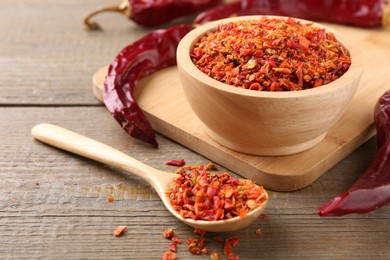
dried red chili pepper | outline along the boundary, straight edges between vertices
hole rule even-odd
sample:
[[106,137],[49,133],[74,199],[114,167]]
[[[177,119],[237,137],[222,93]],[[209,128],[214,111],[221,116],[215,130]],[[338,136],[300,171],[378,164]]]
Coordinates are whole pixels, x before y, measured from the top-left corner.
[[134,92],[134,88],[139,79],[163,68],[171,66],[176,64],[176,49],[180,39],[192,29],[192,26],[184,25],[179,25],[162,30],[152,31],[137,41],[126,47],[119,53],[109,67],[108,72],[104,84],[103,98],[106,106],[113,116],[118,122],[130,135],[154,146],[158,148],[158,144],[155,138],[155,133],[150,124],[133,97]]
[[378,150],[372,163],[359,179],[356,181],[348,191],[330,200],[320,207],[317,212],[321,216],[340,216],[353,213],[367,213],[390,203],[390,91],[388,91],[380,97],[375,107],[374,116],[377,132],[377,136]]
[[288,16],[310,20],[347,24],[364,27],[369,27],[386,26],[390,25],[390,7],[387,0],[297,0],[240,0],[199,14],[194,20],[194,24],[203,24],[207,22],[235,15],[277,15]]
[[157,26],[168,22],[180,17],[200,12],[201,11],[220,4],[223,0],[159,0],[152,1],[138,0],[125,0],[120,4],[101,8],[87,15],[84,19],[84,23],[88,29],[100,29],[100,26],[95,22],[91,22],[90,19],[98,14],[105,12],[116,12],[124,15],[139,25],[148,27]]

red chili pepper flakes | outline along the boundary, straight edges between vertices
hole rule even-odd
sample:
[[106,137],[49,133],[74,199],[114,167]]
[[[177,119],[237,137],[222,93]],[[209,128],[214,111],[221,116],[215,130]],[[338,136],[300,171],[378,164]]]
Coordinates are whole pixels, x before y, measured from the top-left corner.
[[213,260],[221,260],[222,259],[220,254],[216,252],[214,252],[210,254],[210,259]]
[[238,243],[239,239],[238,237],[232,237],[230,238],[229,238],[225,240],[224,249],[224,253],[227,257],[228,256],[232,254],[232,250],[231,249],[232,247],[236,247]]
[[173,244],[168,245],[169,250],[173,252],[177,252],[177,244],[175,243],[171,243]]
[[204,165],[202,164],[198,166],[194,166],[188,165],[178,168],[175,173],[179,174],[183,172],[190,171],[194,169],[201,170],[207,170],[212,171],[217,170],[217,169],[216,165],[212,162],[210,162],[206,165]]
[[175,243],[178,244],[182,244],[183,243],[181,239],[176,236],[174,236],[174,238],[173,236],[171,240]]
[[204,238],[188,238],[187,241],[188,250],[193,254],[198,255],[203,254],[207,254],[207,247],[204,246],[206,239]]
[[172,239],[174,237],[175,233],[173,229],[166,229],[163,233],[164,237],[168,239]]
[[219,220],[232,218],[237,216],[242,217],[252,210],[263,204],[267,198],[263,187],[257,185],[250,180],[236,178],[231,176],[227,173],[208,173],[204,167],[202,171],[195,167],[191,167],[189,171],[184,167],[177,171],[179,175],[171,185],[170,189],[167,194],[174,209],[184,218],[191,218],[195,220]]
[[181,160],[169,160],[165,162],[166,165],[175,166],[181,167],[185,165],[185,160],[183,159],[179,159]]
[[260,228],[257,228],[255,231],[255,235],[258,237],[262,235],[262,232]]
[[206,235],[206,231],[201,230],[197,228],[195,228],[194,231],[195,234],[197,234],[202,237]]
[[281,19],[264,17],[258,20],[241,21],[233,23],[221,24],[216,31],[207,33],[195,46],[190,55],[194,63],[202,72],[215,79],[230,85],[242,88],[263,91],[278,91],[301,90],[320,86],[334,81],[347,71],[351,63],[348,50],[336,40],[333,34],[321,29],[314,27],[312,23],[302,24],[293,18]]
[[107,199],[109,203],[110,201],[110,203],[114,201],[114,196],[110,195],[112,196],[108,196]]
[[268,217],[268,215],[262,214],[258,217],[261,219],[267,219]]
[[114,236],[119,237],[123,235],[127,229],[127,226],[118,226],[114,231],[114,233],[113,231]]
[[176,253],[173,253],[169,251],[166,251],[163,256],[162,259],[165,260],[176,260]]
[[[209,254],[212,260],[221,260],[221,256],[218,252],[209,253],[206,244],[206,242],[211,239],[206,237],[207,232],[194,228],[194,233],[195,233],[202,237],[194,238],[187,238],[187,245],[189,252],[196,255]],[[232,248],[236,247],[239,241],[239,237],[235,236],[226,239],[219,235],[212,237],[212,240],[219,242],[224,244],[224,253],[228,260],[232,260],[239,259],[239,256],[232,252]],[[178,246],[183,242],[174,235],[171,239],[173,243],[168,245],[168,248],[172,251],[167,252],[163,255],[163,259],[171,259],[167,257],[175,257],[175,258],[171,258],[176,260],[176,255],[171,252],[177,252]],[[171,234],[175,232],[171,229],[167,229],[164,233]]]

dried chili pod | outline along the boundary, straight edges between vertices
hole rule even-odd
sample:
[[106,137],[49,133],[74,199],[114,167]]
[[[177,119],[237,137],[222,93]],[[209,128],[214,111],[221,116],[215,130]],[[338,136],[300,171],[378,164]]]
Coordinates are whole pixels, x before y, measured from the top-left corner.
[[220,4],[224,0],[156,0],[152,1],[138,0],[125,0],[120,4],[101,8],[94,11],[87,15],[84,19],[84,23],[88,29],[100,29],[100,26],[96,22],[92,22],[91,18],[103,12],[116,12],[124,15],[138,24],[147,27],[157,26],[168,22],[174,19],[199,12]]
[[239,0],[239,1],[224,5],[202,13],[195,17],[194,24],[203,24],[206,22],[223,18],[235,15],[277,15],[288,16],[310,20],[346,24],[364,27],[390,26],[390,6],[387,0],[297,0]]
[[366,213],[390,203],[390,91],[388,91],[380,97],[375,107],[374,116],[377,133],[378,150],[372,163],[359,179],[356,181],[348,191],[330,200],[320,207],[317,212],[321,216],[340,216],[353,213]]
[[156,30],[149,33],[137,41],[124,48],[116,57],[109,67],[108,72],[104,84],[103,99],[106,106],[113,116],[121,126],[130,135],[157,148],[158,144],[155,138],[155,133],[146,117],[134,99],[134,89],[139,79],[163,68],[176,65],[176,49],[179,42],[193,27],[188,25],[178,25],[166,29]]

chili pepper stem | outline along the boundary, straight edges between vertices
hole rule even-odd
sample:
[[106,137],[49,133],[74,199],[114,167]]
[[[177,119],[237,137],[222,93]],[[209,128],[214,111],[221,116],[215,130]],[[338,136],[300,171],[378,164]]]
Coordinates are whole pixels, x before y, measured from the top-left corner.
[[101,8],[94,11],[90,13],[85,17],[83,22],[88,30],[100,30],[102,29],[98,23],[91,21],[91,18],[101,13],[106,12],[113,12],[120,13],[128,17],[131,17],[132,12],[131,7],[128,1],[124,0],[121,4],[104,7]]

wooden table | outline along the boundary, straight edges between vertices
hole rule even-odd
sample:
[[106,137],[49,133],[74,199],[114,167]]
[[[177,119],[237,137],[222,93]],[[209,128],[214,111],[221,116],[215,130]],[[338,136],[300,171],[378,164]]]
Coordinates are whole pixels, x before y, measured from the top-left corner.
[[[184,158],[189,165],[206,164],[210,160],[158,134],[159,149],[153,149],[129,137],[113,120],[105,108],[93,97],[91,78],[96,70],[110,62],[123,47],[145,34],[146,30],[118,15],[106,14],[96,17],[106,30],[102,32],[88,32],[83,29],[82,19],[85,14],[96,7],[110,4],[102,0],[69,1],[25,0],[16,1],[2,0],[0,12],[0,113],[1,118],[0,167],[0,259],[37,258],[54,259],[160,259],[170,243],[161,234],[166,228],[173,228],[182,240],[196,236],[191,228],[179,222],[166,211],[156,193],[142,180],[126,173],[48,146],[33,139],[30,134],[31,128],[37,123],[50,122],[89,136],[116,148],[154,167],[168,171],[175,171],[174,167],[163,164],[169,159]],[[270,203],[265,212],[267,219],[261,219],[247,228],[228,234],[219,234],[224,237],[239,236],[241,241],[233,251],[243,259],[280,259],[285,258],[304,259],[384,259],[390,255],[390,207],[384,207],[372,213],[363,215],[351,215],[339,218],[321,218],[316,215],[316,209],[326,201],[348,189],[370,163],[376,151],[375,139],[371,139],[308,187],[294,192],[270,192]],[[209,259],[191,255],[184,244],[179,246],[178,259]],[[113,230],[120,225],[125,225],[129,228],[123,237],[113,237]],[[222,253],[222,244],[210,240],[207,244],[209,251]],[[256,237],[254,231],[260,227],[262,236]],[[106,200],[109,195],[114,195],[114,201],[110,203]],[[218,164],[219,171],[228,170]]]

